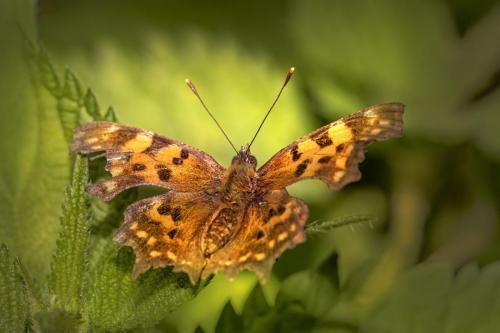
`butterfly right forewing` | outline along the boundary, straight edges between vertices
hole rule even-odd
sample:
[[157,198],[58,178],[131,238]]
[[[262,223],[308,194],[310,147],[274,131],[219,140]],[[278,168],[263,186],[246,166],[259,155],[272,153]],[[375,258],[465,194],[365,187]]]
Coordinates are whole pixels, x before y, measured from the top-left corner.
[[331,189],[337,190],[349,183],[358,180],[361,176],[357,165],[363,160],[366,146],[373,142],[384,140],[393,137],[398,137],[402,135],[402,117],[405,106],[399,103],[386,103],[373,106],[343,118],[325,126],[297,140],[276,154],[257,171],[259,176],[258,183],[261,189],[276,190],[284,188],[302,179],[317,178],[327,183]]

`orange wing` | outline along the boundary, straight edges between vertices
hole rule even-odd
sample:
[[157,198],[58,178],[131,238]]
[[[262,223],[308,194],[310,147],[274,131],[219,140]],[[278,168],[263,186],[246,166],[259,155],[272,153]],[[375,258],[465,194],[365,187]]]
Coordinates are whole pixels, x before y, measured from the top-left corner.
[[217,206],[211,197],[204,192],[186,193],[176,193],[172,191],[165,194],[139,201],[129,206],[125,212],[125,221],[115,234],[114,239],[122,245],[131,246],[135,253],[136,259],[133,274],[134,278],[151,267],[162,267],[168,265],[174,266],[174,272],[186,272],[193,284],[197,282],[205,264],[205,259],[199,244],[203,229],[209,221]]
[[349,183],[358,180],[361,176],[358,166],[363,159],[366,146],[371,143],[402,135],[404,105],[399,103],[387,103],[373,106],[338,120],[319,129],[310,134],[299,139],[283,149],[276,154],[258,170],[259,180],[259,187],[263,189],[282,189],[291,184],[302,179],[313,178],[321,179],[328,184],[330,188],[337,190]]
[[113,178],[97,182],[97,183],[89,187],[88,191],[104,200],[110,200],[120,192],[128,188],[140,185],[155,185],[160,186],[181,192],[193,192],[218,187],[224,170],[212,157],[205,153],[189,146],[161,136],[151,132],[110,122],[91,122],[76,129],[71,147],[73,151],[85,154],[104,151],[107,159],[106,170],[111,172]]
[[234,277],[241,269],[248,269],[254,271],[261,280],[266,280],[276,259],[286,250],[305,241],[304,225],[308,216],[308,207],[301,201],[290,197],[285,190],[267,192],[265,196],[252,203],[246,211],[239,231],[223,249],[214,253],[211,257],[207,259],[207,264],[202,273],[202,279],[219,271],[225,272],[227,276]]

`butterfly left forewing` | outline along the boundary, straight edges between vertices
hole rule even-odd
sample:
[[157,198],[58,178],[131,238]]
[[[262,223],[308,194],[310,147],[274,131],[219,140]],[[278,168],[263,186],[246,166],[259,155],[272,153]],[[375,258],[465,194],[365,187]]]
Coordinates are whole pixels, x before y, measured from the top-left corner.
[[285,190],[269,192],[258,200],[252,202],[244,214],[240,229],[222,251],[217,252],[208,260],[201,277],[205,277],[222,270],[228,277],[234,277],[240,270],[247,269],[255,272],[263,282],[268,278],[275,260],[286,250],[305,241],[304,227],[308,214],[308,207],[301,201],[290,197]]
[[315,178],[323,180],[333,189],[337,190],[348,183],[358,180],[360,176],[358,165],[364,158],[364,153],[367,145],[371,143],[402,135],[402,118],[404,107],[401,103],[387,103],[373,106],[353,114],[327,125],[296,141],[276,154],[257,171],[259,176],[258,183],[260,188],[278,190],[302,179]]
[[73,151],[88,154],[98,152],[103,152],[107,160],[106,170],[111,173],[112,178],[100,181],[90,186],[88,191],[104,200],[110,200],[120,192],[128,188],[141,185],[155,185],[178,191],[186,192],[212,189],[219,185],[224,169],[209,155],[192,147],[156,134],[152,132],[110,122],[99,121],[85,124],[76,129],[71,147]]

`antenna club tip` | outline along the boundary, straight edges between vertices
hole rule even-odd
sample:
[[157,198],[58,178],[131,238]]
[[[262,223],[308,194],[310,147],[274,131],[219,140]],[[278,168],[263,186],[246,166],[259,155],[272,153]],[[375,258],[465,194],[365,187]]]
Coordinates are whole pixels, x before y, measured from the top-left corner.
[[295,67],[290,67],[289,69],[286,77],[285,80],[283,87],[287,85],[293,75],[295,71]]
[[188,87],[196,94],[197,94],[196,88],[190,79],[185,79],[185,81]]

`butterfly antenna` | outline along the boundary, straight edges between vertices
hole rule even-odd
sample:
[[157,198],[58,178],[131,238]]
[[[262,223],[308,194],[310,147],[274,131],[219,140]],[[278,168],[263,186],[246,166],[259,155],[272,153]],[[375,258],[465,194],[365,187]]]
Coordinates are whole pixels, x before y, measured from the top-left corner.
[[200,96],[195,86],[190,79],[186,79],[185,82],[201,103],[203,107],[216,124],[233,149],[237,154],[239,152],[238,151],[221,126],[209,110]]
[[290,80],[293,75],[295,71],[295,67],[291,67],[288,71],[287,75],[283,84],[276,97],[259,126],[249,145],[249,147],[251,146],[256,138],[267,118],[272,110],[280,97],[284,89]]

